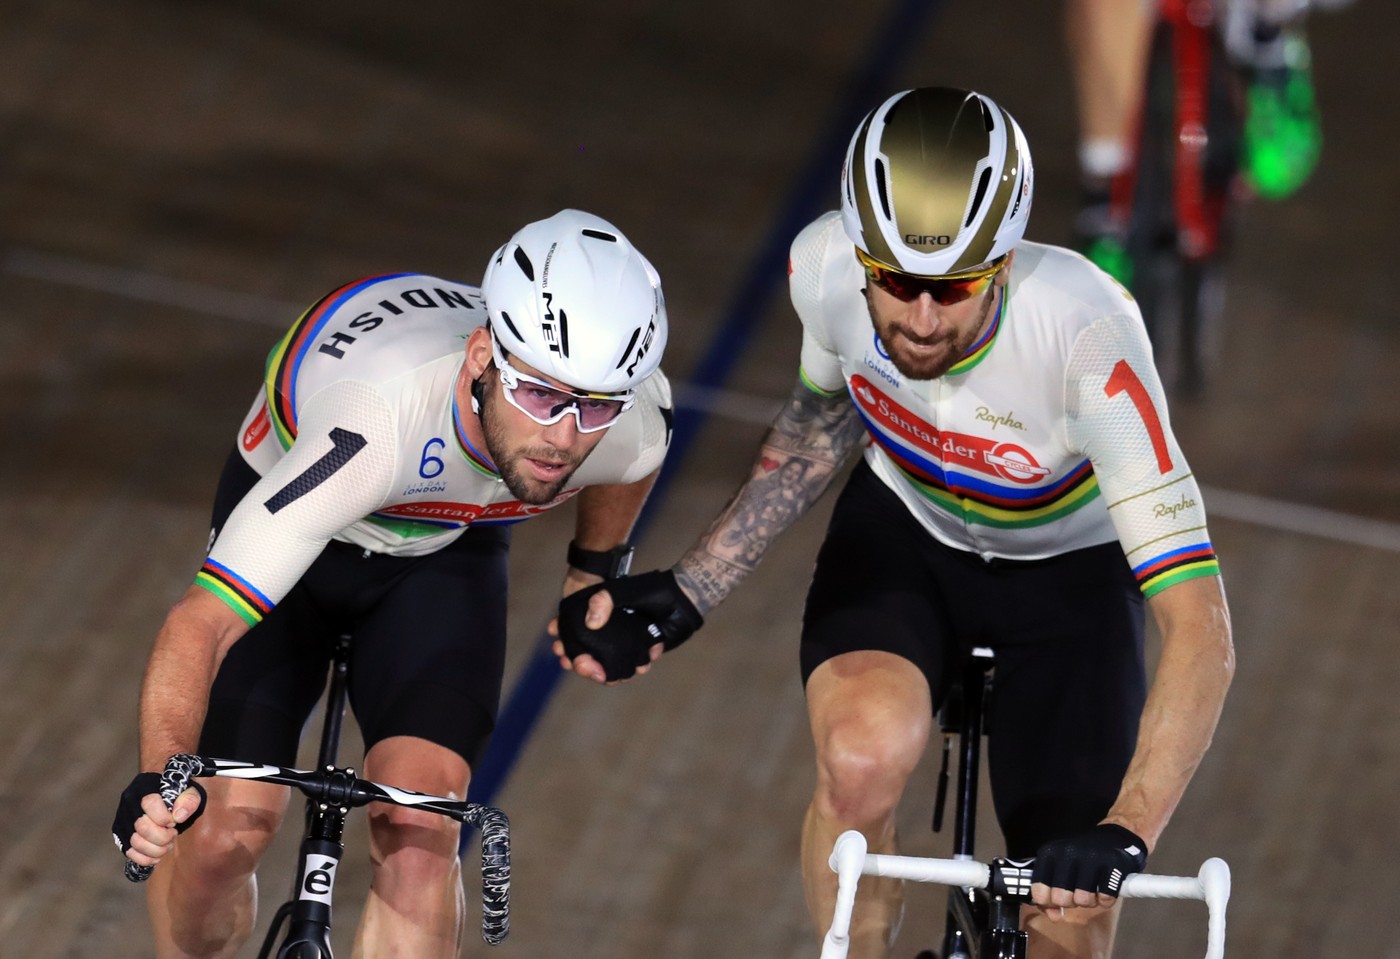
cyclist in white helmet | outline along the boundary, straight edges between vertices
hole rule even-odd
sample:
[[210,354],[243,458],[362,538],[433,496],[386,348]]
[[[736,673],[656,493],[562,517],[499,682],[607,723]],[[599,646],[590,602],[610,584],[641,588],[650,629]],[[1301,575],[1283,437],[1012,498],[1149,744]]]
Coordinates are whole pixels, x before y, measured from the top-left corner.
[[[254,870],[286,811],[286,789],[221,778],[184,794],[168,812],[154,786],[167,757],[182,752],[294,766],[301,731],[323,687],[332,643],[350,633],[349,695],[365,742],[364,776],[436,795],[465,796],[473,763],[496,717],[504,662],[508,526],[577,497],[577,524],[562,588],[567,592],[627,570],[628,534],[668,449],[671,400],[661,363],[668,319],[656,271],[614,225],[584,212],[567,210],[523,228],[492,256],[482,288],[416,273],[371,276],[334,290],[309,309],[276,345],[218,485],[208,558],[156,637],[141,694],[140,773],[122,795],[112,833],[129,859],[155,869],[148,894],[158,957],[232,956],[252,929],[256,899]],[[369,813],[375,877],[355,943],[356,955],[457,956],[462,903],[455,822],[378,805]]]
[[[817,936],[832,919],[836,883],[826,861],[840,832],[859,828],[875,852],[895,851],[894,814],[909,777],[923,756],[936,709],[969,649],[986,645],[995,652],[996,680],[987,723],[993,800],[1011,858],[1035,857],[1030,955],[1106,955],[1113,938],[1116,892],[1124,874],[1141,871],[1210,741],[1234,667],[1228,614],[1198,486],[1175,439],[1137,305],[1115,281],[1075,252],[1023,240],[1035,185],[1026,139],[1010,114],[988,97],[959,89],[925,88],[893,95],[864,119],[851,142],[841,183],[841,206],[804,228],[790,248],[791,299],[803,326],[801,368],[789,402],[766,435],[750,476],[712,525],[671,569],[611,580],[565,599],[558,622],[562,665],[594,680],[615,678],[684,641],[756,565],[775,537],[816,500],[855,450],[864,450],[838,500],[814,570],[801,630],[800,659],[816,753],[816,787],[802,827],[802,872]],[[900,883],[863,878],[852,928],[852,957],[887,956],[901,910]],[[1162,656],[1149,689],[1144,664],[1144,599],[1161,629]]]

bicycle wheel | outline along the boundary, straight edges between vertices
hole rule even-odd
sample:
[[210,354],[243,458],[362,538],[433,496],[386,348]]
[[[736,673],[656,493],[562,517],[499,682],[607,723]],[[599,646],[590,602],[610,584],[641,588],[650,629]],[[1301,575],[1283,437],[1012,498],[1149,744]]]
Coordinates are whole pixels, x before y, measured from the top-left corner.
[[1240,154],[1240,82],[1211,23],[1192,20],[1180,2],[1158,22],[1151,45],[1125,247],[1132,265],[1131,288],[1140,305],[1164,382],[1187,395],[1201,392],[1218,355],[1224,303],[1224,262]]

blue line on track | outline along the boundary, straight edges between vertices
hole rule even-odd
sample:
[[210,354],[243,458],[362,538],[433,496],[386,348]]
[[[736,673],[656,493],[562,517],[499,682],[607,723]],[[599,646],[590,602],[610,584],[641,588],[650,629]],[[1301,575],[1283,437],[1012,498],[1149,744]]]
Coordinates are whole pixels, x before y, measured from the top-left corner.
[[[861,118],[895,89],[892,84],[912,53],[927,24],[942,5],[942,0],[895,0],[843,92],[844,96],[817,143],[807,152],[808,160],[784,201],[756,256],[733,294],[723,322],[689,380],[694,386],[716,388],[725,383],[785,278],[788,247],[797,233],[820,213],[837,205],[839,173],[850,135]],[[490,804],[499,793],[563,673],[550,649],[550,637],[542,636],[527,666],[502,707],[493,736],[474,773],[469,792],[470,800]],[[638,521],[633,539],[639,539],[667,494],[671,481],[704,423],[706,412],[689,407],[676,410],[673,439],[663,470]]]

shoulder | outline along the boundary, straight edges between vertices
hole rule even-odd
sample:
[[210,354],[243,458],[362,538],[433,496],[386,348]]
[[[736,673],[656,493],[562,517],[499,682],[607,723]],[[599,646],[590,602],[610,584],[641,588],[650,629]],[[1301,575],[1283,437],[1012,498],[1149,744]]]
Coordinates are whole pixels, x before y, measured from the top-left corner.
[[1012,269],[1010,302],[1017,328],[1033,331],[1042,342],[1059,344],[1065,356],[1078,350],[1080,341],[1087,335],[1091,340],[1125,339],[1146,344],[1146,334],[1139,307],[1130,293],[1108,274],[1076,252],[1057,246],[1026,242],[1018,245]]
[[790,246],[788,271],[795,300],[800,295],[813,301],[820,299],[822,289],[828,281],[837,257],[843,255],[854,264],[853,246],[845,235],[839,211],[830,211],[819,217],[798,233]]
[[268,362],[268,388],[291,396],[346,377],[376,382],[461,349],[469,332],[485,323],[487,316],[479,289],[473,286],[420,273],[398,273],[365,277],[332,290],[305,312],[273,349]]
[[1127,315],[1140,318],[1140,311],[1130,292],[1108,274],[1079,253],[1062,247],[1023,241],[1017,248],[1011,276],[1016,285],[1013,295],[1023,304],[1047,306],[1063,317],[1092,320],[1104,315]]
[[837,330],[851,313],[864,317],[864,309],[859,298],[863,285],[861,269],[854,255],[854,247],[844,232],[839,211],[831,211],[818,218],[800,232],[791,244],[789,262],[789,279],[791,302],[807,332],[823,343],[834,343]]

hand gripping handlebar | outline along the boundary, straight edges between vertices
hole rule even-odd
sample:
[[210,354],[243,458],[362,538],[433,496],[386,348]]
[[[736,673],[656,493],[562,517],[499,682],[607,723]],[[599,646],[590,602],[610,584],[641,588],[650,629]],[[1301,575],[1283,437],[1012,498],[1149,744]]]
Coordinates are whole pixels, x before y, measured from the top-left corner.
[[[311,799],[348,808],[381,802],[427,810],[481,829],[482,893],[483,907],[482,936],[488,943],[496,944],[507,938],[509,927],[510,843],[508,818],[501,810],[490,806],[419,793],[355,778],[345,770],[330,769],[314,772],[183,754],[170,758],[162,775],[159,792],[169,808],[187,787],[194,776],[214,776],[263,781],[295,787]],[[126,861],[125,876],[134,883],[148,879],[153,868]]]
[[[991,871],[987,864],[969,860],[938,859],[868,853],[865,837],[858,831],[850,830],[838,837],[828,864],[838,875],[837,902],[832,924],[823,942],[821,959],[845,959],[849,945],[849,933],[857,882],[862,874],[981,889],[988,885]],[[1229,867],[1221,858],[1210,858],[1203,863],[1196,877],[1182,877],[1141,874],[1124,877],[1119,893],[1120,898],[1166,898],[1203,900],[1208,908],[1208,938],[1206,959],[1224,959],[1225,913],[1230,893],[1231,881]]]

